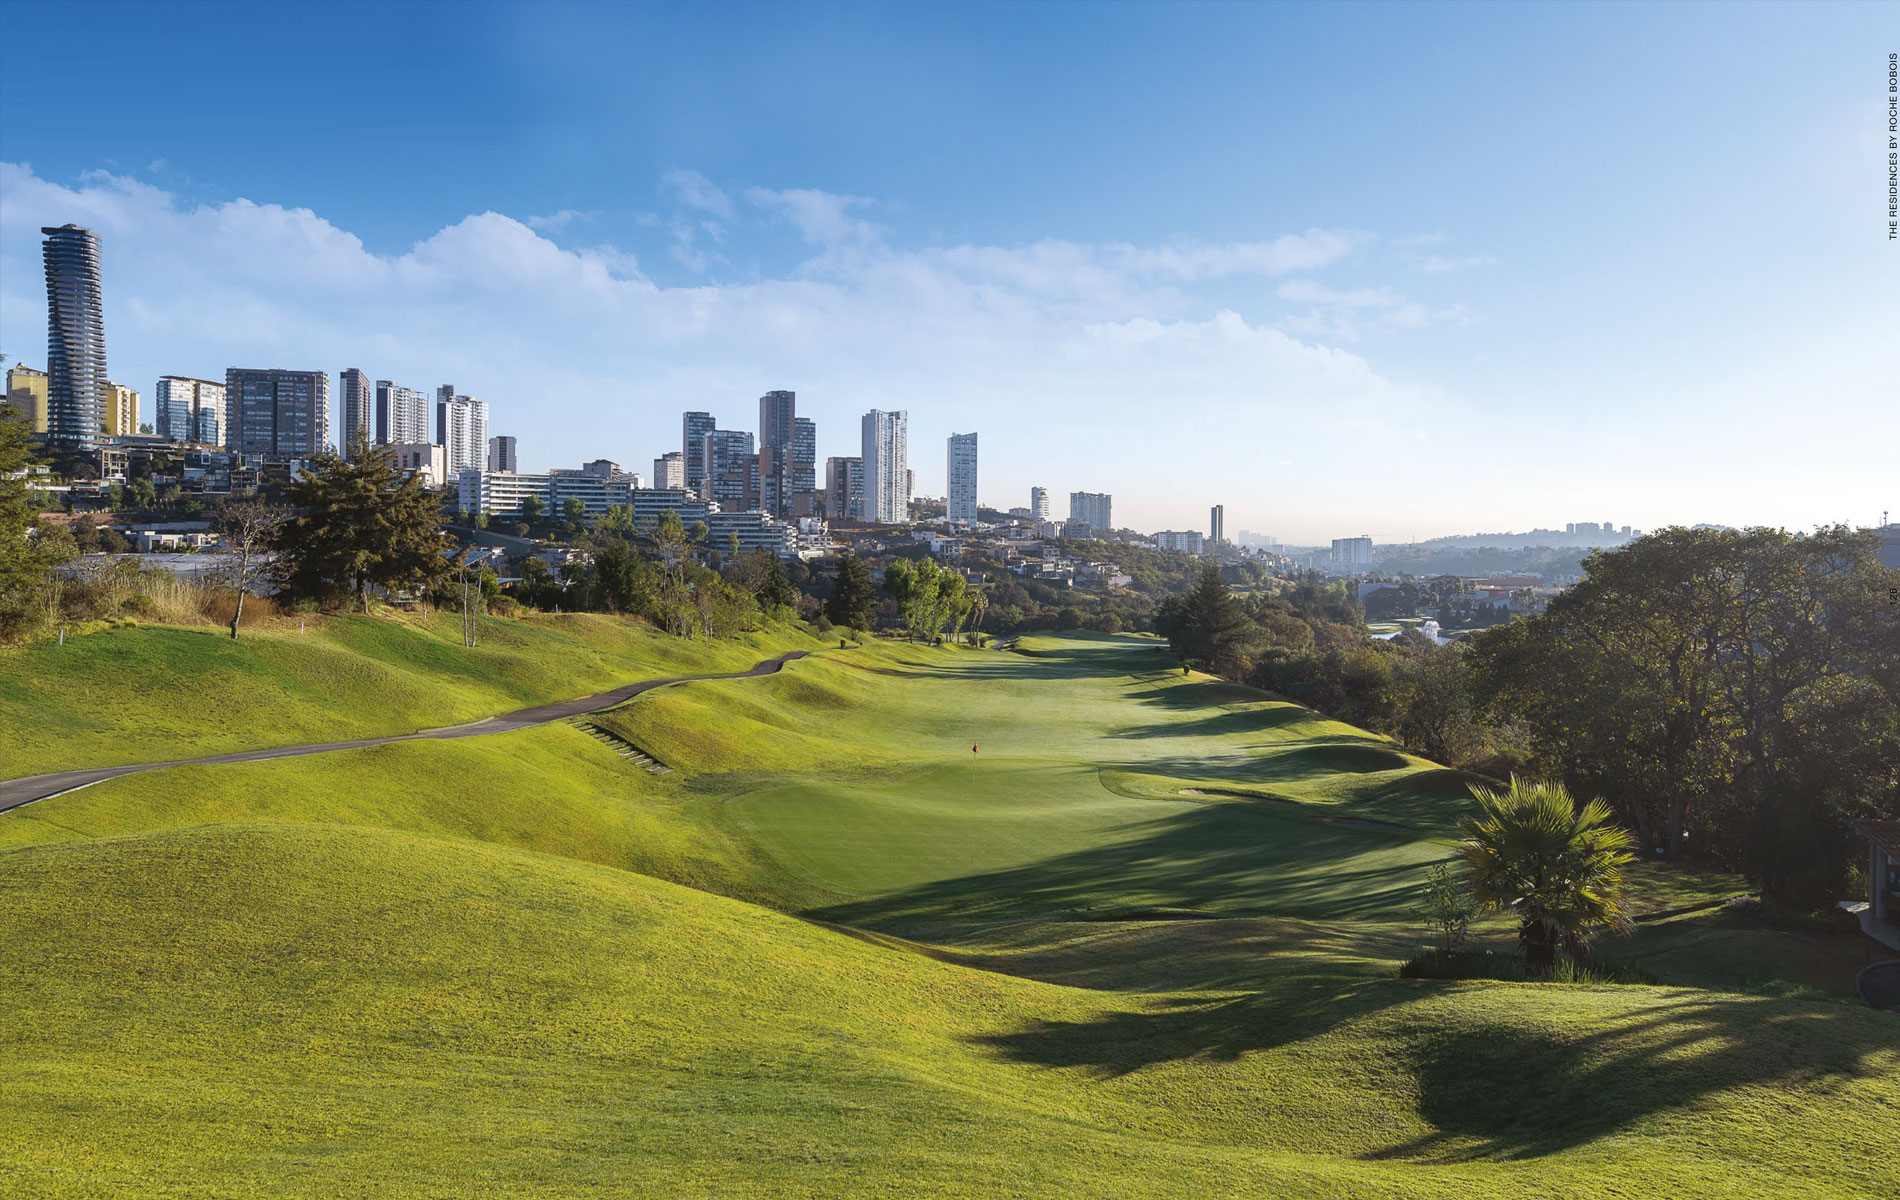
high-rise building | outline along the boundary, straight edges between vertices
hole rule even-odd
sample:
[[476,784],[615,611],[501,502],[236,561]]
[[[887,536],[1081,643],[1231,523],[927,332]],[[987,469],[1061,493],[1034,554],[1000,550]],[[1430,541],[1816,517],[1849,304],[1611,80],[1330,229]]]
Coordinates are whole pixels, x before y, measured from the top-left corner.
[[977,518],[978,498],[978,435],[974,433],[951,435],[948,440],[947,463],[946,517],[949,522],[974,523]]
[[43,435],[48,432],[48,378],[45,372],[22,366],[16,366],[8,370],[6,382],[7,386],[5,401],[15,412],[15,419],[25,420],[29,433]]
[[1031,492],[1030,514],[1033,519],[1040,521],[1048,521],[1050,514],[1050,505],[1048,488],[1042,487],[1032,487]]
[[831,520],[862,520],[864,483],[863,458],[858,456],[831,456],[826,461],[826,517]]
[[705,449],[705,436],[715,430],[716,422],[711,413],[692,411],[683,413],[682,424],[682,452],[684,457],[687,488],[697,494],[702,493],[706,470]]
[[793,433],[790,448],[790,494],[788,515],[795,517],[815,516],[816,468],[816,423],[809,418],[797,417],[793,423]]
[[375,399],[368,376],[359,368],[347,368],[341,372],[340,423],[337,438],[339,452],[346,458],[350,456],[352,444],[359,438],[367,444],[372,438],[372,416]]
[[1166,551],[1177,551],[1197,555],[1203,552],[1204,544],[1202,535],[1197,531],[1161,531],[1154,536],[1156,549]]
[[685,471],[685,454],[680,451],[671,451],[653,460],[654,489],[685,489],[687,485]]
[[862,417],[861,441],[864,478],[862,508],[864,521],[885,524],[899,524],[908,522],[907,411],[872,410]]
[[421,391],[400,386],[388,380],[378,380],[375,385],[374,440],[378,445],[430,442],[427,396]]
[[700,493],[704,499],[718,503],[723,511],[744,511],[759,507],[759,464],[754,448],[754,438],[751,432],[713,429],[702,438],[702,459],[706,465]]
[[796,418],[796,393],[788,390],[773,390],[761,396],[759,402],[758,446],[762,448],[789,445],[792,439],[793,423]]
[[89,230],[70,224],[42,229],[48,317],[48,440],[65,448],[88,450],[98,446],[101,426],[105,423],[108,384],[98,238]]
[[1112,533],[1114,527],[1112,523],[1112,496],[1107,494],[1071,492],[1069,521],[1086,524],[1097,535]]
[[138,434],[139,391],[125,385],[109,381],[106,386],[104,413],[101,432],[109,437],[123,437]]
[[226,414],[230,424],[228,446],[239,453],[283,457],[312,457],[329,451],[329,377],[326,371],[227,368],[225,386]]
[[1224,532],[1224,505],[1213,505],[1210,511],[1210,527],[1209,540],[1213,546],[1218,546],[1225,541]]
[[487,469],[491,471],[514,473],[518,471],[517,439],[510,435],[496,435],[488,438]]
[[1336,569],[1351,570],[1370,568],[1372,564],[1372,540],[1368,535],[1352,538],[1332,539],[1332,564]]
[[470,396],[456,394],[451,383],[438,389],[436,408],[436,443],[442,445],[446,453],[448,474],[453,477],[466,470],[481,470],[485,466],[487,447],[487,404]]
[[173,442],[189,442],[212,446],[224,446],[226,431],[226,390],[224,384],[190,377],[164,376],[158,380],[155,390],[155,433]]

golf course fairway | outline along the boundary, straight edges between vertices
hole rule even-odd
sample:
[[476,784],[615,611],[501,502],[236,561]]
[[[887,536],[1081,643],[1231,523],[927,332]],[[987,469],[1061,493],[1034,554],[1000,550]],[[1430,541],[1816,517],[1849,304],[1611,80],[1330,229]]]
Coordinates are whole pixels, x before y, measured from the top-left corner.
[[[656,775],[566,722],[460,741],[415,741],[263,762],[171,768],[107,781],[0,817],[0,1194],[39,1197],[1727,1197],[1892,1198],[1900,1169],[1900,1018],[1852,1003],[1830,946],[1724,922],[1719,905],[1732,880],[1646,868],[1638,874],[1639,933],[1603,949],[1665,981],[1657,986],[1402,980],[1396,966],[1430,936],[1414,912],[1428,866],[1447,860],[1472,805],[1466,780],[1374,736],[1261,693],[1183,672],[1161,642],[1141,635],[1025,637],[1014,649],[955,649],[881,640],[819,651],[770,676],[663,687],[588,722],[673,769]],[[321,686],[298,684],[305,648],[245,650],[202,639],[223,675],[267,672],[302,741],[325,735]],[[520,632],[522,646],[557,643],[587,671],[566,693],[582,696],[643,652],[644,638],[594,617]],[[390,728],[449,668],[404,671],[397,634],[378,644],[381,715],[336,729]],[[120,629],[80,638],[96,658],[187,666],[194,647],[169,630]],[[456,712],[555,697],[560,685],[526,669],[455,679]],[[787,631],[698,656],[723,670],[820,641]],[[82,767],[37,734],[21,762]],[[270,744],[203,722],[203,745]],[[1491,922],[1479,938],[1503,949],[1510,931]],[[17,697],[0,733],[29,718]],[[360,628],[333,644],[376,642]]]

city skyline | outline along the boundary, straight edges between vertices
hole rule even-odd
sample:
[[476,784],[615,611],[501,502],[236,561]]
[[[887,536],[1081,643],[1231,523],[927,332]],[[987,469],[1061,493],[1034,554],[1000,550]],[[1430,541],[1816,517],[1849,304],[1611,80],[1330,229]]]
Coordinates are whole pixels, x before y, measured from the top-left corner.
[[[99,233],[113,378],[149,396],[161,375],[216,379],[233,364],[281,364],[416,382],[452,376],[505,412],[530,468],[608,455],[639,463],[677,447],[679,413],[698,408],[734,421],[765,388],[793,388],[818,431],[813,460],[853,454],[860,413],[905,409],[920,445],[983,430],[983,503],[1005,510],[1032,485],[1111,490],[1129,528],[1199,528],[1218,501],[1233,524],[1309,545],[1360,529],[1391,543],[1484,529],[1546,527],[1612,508],[1633,525],[1872,523],[1895,498],[1889,449],[1897,427],[1884,380],[1892,260],[1877,240],[1866,88],[1836,68],[1861,29],[1848,6],[1643,11],[1609,32],[1579,8],[1395,10],[1116,8],[1044,87],[1093,100],[1058,131],[1042,114],[997,149],[1012,173],[958,172],[979,150],[947,130],[986,127],[948,104],[962,69],[1037,61],[1074,31],[1050,13],[976,11],[960,49],[918,49],[944,13],[849,23],[833,48],[764,13],[757,37],[709,59],[700,17],[586,11],[608,26],[649,23],[655,46],[680,49],[650,88],[699,70],[706,102],[681,132],[642,121],[609,171],[517,159],[504,179],[447,131],[495,130],[504,150],[534,142],[556,110],[588,137],[647,94],[537,97],[549,55],[575,17],[417,5],[405,11],[423,29],[467,17],[466,34],[432,60],[494,77],[475,102],[399,87],[426,125],[384,130],[374,118],[393,98],[340,85],[324,106],[286,95],[236,115],[243,153],[181,126],[211,94],[171,84],[131,107],[108,91],[49,100],[21,70],[0,81],[0,352],[45,370],[39,228],[74,223]],[[338,47],[374,36],[324,8],[208,14],[159,6],[116,10],[96,49],[104,69],[308,23]],[[1484,53],[1421,63],[1433,106],[1417,137],[1360,151],[1390,102],[1378,87],[1318,101],[1300,83],[1407,43],[1427,20],[1465,31]],[[770,49],[878,94],[909,136],[826,97],[854,88],[771,88],[772,115],[747,74]],[[1261,55],[1276,71],[1186,71],[1161,51],[1186,42]],[[449,183],[412,198],[342,183],[421,154],[413,166]],[[1763,184],[1710,199],[1737,152],[1708,129],[1742,129]],[[1096,96],[1086,80],[1117,62],[1110,42],[1150,48],[1122,97]],[[28,42],[55,29],[50,10],[16,12],[11,31]],[[946,491],[935,455],[917,455],[919,492]],[[1207,495],[1154,474],[1155,461],[1182,463]],[[1461,175],[1475,145],[1511,170]],[[1014,85],[973,100],[987,114],[1009,111]],[[1760,70],[1761,84],[1721,101],[1736,70]],[[292,153],[351,170],[280,170]]]

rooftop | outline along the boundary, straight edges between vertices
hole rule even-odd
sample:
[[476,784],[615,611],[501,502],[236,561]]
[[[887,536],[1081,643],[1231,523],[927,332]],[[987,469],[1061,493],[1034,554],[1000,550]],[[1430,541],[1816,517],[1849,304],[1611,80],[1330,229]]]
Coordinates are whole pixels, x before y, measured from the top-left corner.
[[1858,820],[1853,823],[1856,829],[1893,859],[1900,861],[1900,820]]

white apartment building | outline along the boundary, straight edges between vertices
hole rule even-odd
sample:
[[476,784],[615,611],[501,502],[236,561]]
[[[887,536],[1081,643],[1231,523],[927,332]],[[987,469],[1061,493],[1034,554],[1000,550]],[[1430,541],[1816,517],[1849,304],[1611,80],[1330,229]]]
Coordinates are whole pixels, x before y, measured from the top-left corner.
[[682,451],[672,451],[654,459],[653,466],[653,488],[658,489],[683,489],[688,486],[687,482],[685,456]]
[[1163,531],[1155,534],[1155,545],[1158,550],[1176,551],[1199,555],[1204,551],[1204,536],[1198,531]]
[[1370,569],[1372,562],[1372,539],[1367,535],[1351,538],[1332,539],[1332,563],[1335,569],[1344,570]]
[[974,524],[977,520],[978,498],[978,434],[952,434],[948,440],[947,463],[946,518],[953,523]]
[[470,396],[454,394],[453,385],[443,385],[438,391],[436,406],[436,442],[445,448],[450,474],[456,475],[469,470],[481,471],[487,466],[487,404]]
[[377,445],[430,442],[427,396],[418,390],[400,386],[386,379],[375,382],[375,398],[372,437]]
[[1046,487],[1031,487],[1031,502],[1029,508],[1029,516],[1038,521],[1047,521],[1050,516],[1050,507],[1049,492]]
[[885,524],[901,524],[908,522],[909,474],[907,463],[907,411],[871,410],[862,418],[863,517],[866,521]]

